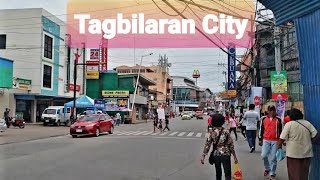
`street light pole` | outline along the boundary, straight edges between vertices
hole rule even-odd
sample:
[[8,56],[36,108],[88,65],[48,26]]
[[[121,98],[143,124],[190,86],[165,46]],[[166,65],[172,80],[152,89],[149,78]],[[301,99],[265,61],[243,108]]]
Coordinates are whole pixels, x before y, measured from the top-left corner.
[[143,58],[147,56],[150,56],[154,53],[149,53],[151,54],[141,56],[140,63],[139,67],[138,74],[135,86],[134,95],[133,94],[132,108],[131,107],[132,111],[132,115],[133,117],[134,106],[136,95],[139,81],[140,77],[140,72],[142,64],[142,62]]
[[76,90],[77,82],[76,84],[77,74],[77,65],[79,58],[81,55],[79,54],[79,50],[77,47],[77,52],[75,54],[74,69],[74,82],[73,86],[74,84],[73,93],[73,109],[74,107],[73,111],[72,116],[73,114],[72,118],[73,117],[72,121],[74,122],[76,118],[76,115],[73,113],[75,113],[76,103]]

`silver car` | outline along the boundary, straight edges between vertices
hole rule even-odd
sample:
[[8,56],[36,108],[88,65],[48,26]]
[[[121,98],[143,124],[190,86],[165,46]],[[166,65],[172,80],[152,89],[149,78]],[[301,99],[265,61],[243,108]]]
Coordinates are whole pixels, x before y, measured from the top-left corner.
[[7,128],[7,127],[6,123],[4,119],[0,119],[0,132],[4,132]]

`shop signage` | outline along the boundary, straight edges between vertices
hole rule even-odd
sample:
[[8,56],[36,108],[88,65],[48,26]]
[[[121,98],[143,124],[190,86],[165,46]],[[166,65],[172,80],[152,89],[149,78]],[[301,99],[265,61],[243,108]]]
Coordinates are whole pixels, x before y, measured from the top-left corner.
[[219,94],[221,97],[236,97],[237,95],[237,94],[236,90],[230,90],[222,92]]
[[90,49],[90,60],[99,60],[100,54],[100,50],[98,49]]
[[31,90],[31,87],[32,81],[27,79],[17,78],[13,78],[13,88],[17,89],[26,90]]
[[287,72],[285,71],[271,71],[270,78],[271,76],[271,85],[272,95],[272,99],[275,100],[281,99],[286,100],[288,99],[287,86]]
[[129,91],[115,91],[103,90],[102,92],[102,96],[105,97],[128,97],[129,95]]
[[108,55],[108,40],[104,38],[102,38],[102,44],[101,53],[101,57],[100,61],[101,59],[100,63],[101,61],[101,67],[100,65],[101,72],[103,72],[107,71]]
[[231,45],[230,49],[229,47],[228,50],[228,90],[236,90],[236,49]]
[[107,98],[105,99],[106,105],[105,103],[106,107],[106,111],[128,111],[128,99],[118,98]]
[[94,100],[94,104],[96,108],[99,108],[104,109],[105,108],[105,104],[106,104],[105,100]]
[[[74,84],[69,84],[69,89],[70,91],[74,91]],[[80,85],[76,85],[76,91],[79,92],[80,92]]]
[[88,72],[87,70],[86,75],[86,79],[99,79],[99,72]]

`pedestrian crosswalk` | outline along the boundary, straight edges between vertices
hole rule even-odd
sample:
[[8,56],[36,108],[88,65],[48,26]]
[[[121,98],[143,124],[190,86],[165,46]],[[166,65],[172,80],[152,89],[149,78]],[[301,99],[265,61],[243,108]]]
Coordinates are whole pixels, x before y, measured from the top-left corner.
[[155,136],[166,137],[164,136],[171,137],[179,137],[196,138],[200,138],[205,136],[205,133],[197,132],[183,132],[175,131],[171,132],[171,131],[162,132],[144,131],[114,131],[114,135],[123,136]]

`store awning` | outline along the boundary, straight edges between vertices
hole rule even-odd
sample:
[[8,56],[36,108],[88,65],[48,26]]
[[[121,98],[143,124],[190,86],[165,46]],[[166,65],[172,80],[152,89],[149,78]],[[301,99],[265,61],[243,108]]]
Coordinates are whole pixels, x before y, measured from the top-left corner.
[[[87,96],[83,96],[77,99],[76,100],[76,108],[81,108],[94,107],[94,100]],[[74,103],[75,102],[71,101],[67,103],[66,102],[65,107],[74,107]]]

